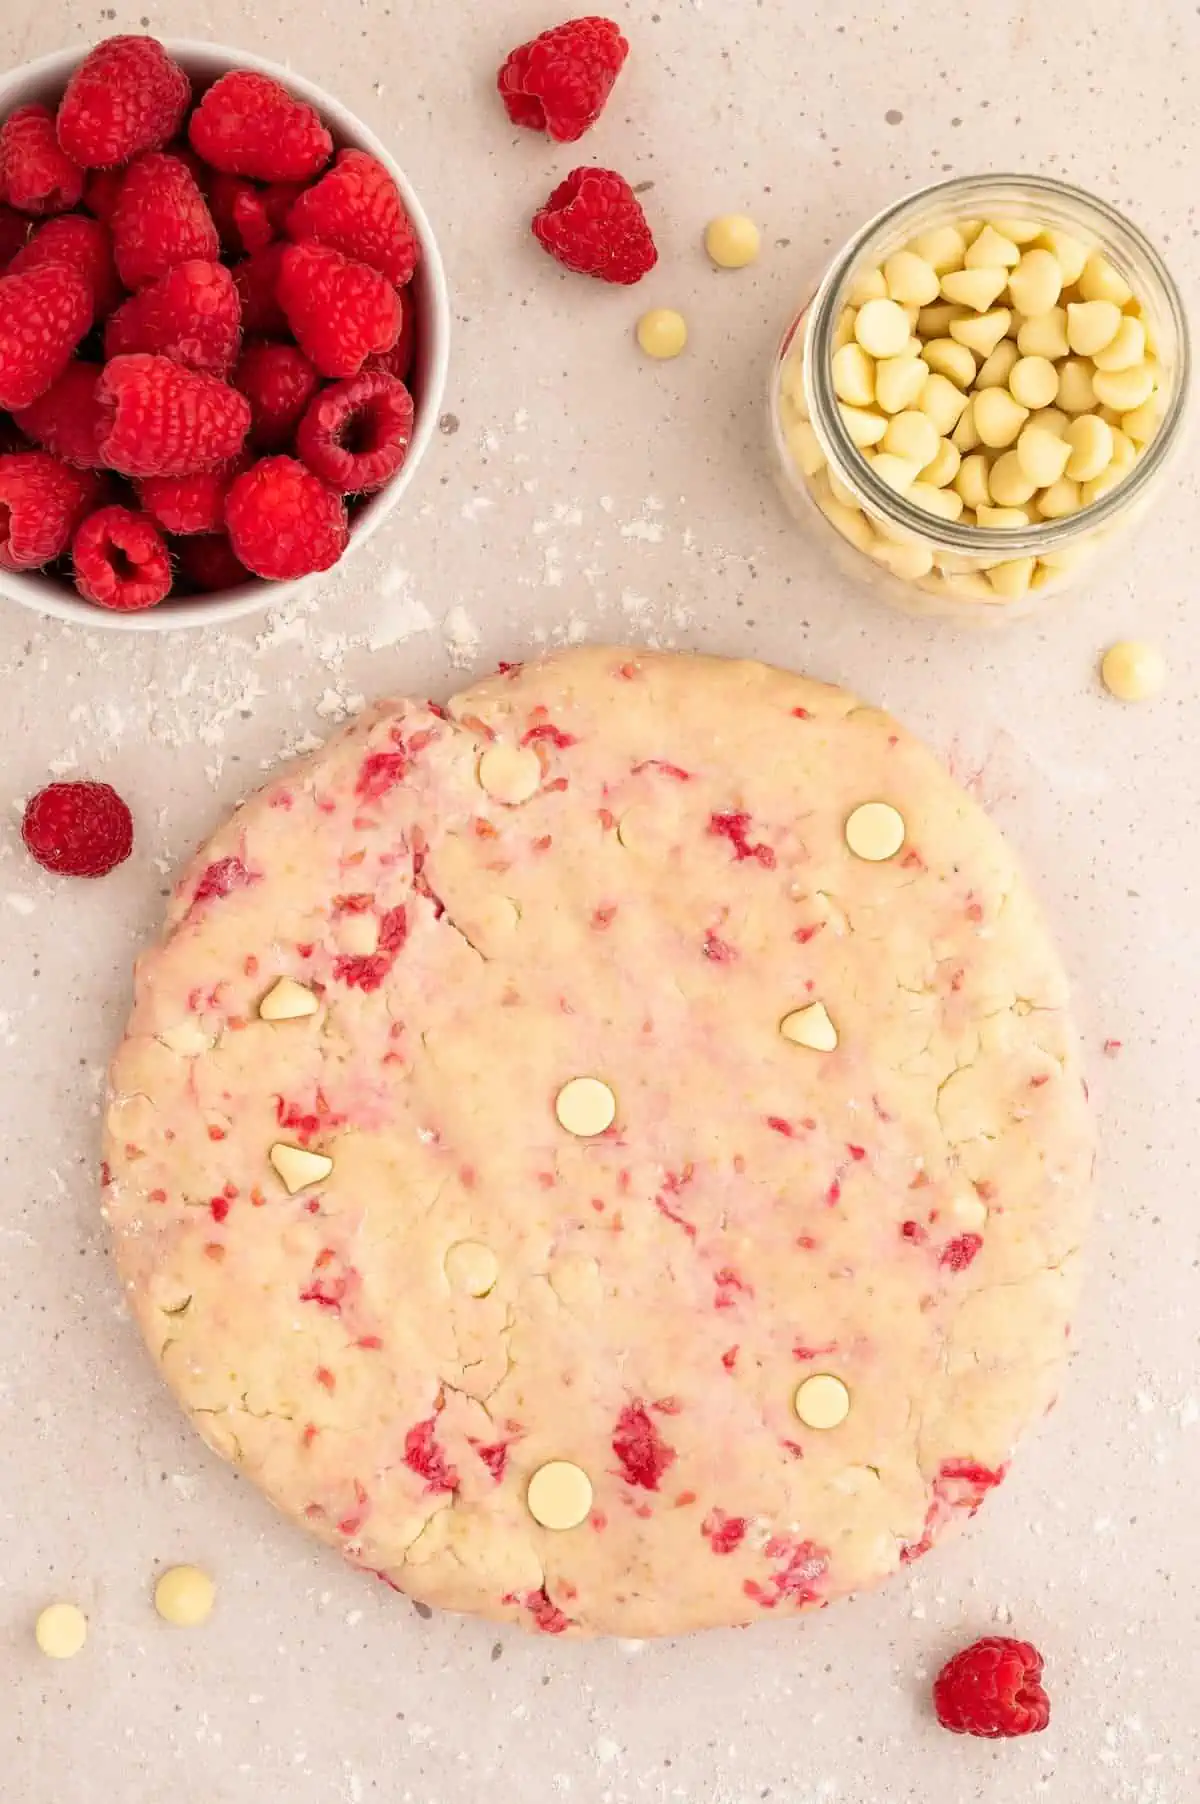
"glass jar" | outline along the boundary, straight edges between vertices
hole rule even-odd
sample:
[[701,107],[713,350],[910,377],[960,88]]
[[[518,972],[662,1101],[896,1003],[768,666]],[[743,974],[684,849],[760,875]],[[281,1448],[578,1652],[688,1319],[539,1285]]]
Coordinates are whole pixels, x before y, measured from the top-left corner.
[[[926,188],[879,213],[839,253],[810,301],[788,325],[772,370],[769,401],[771,433],[785,499],[796,516],[819,523],[851,571],[907,611],[991,622],[1030,613],[1042,599],[1079,579],[1093,559],[1146,508],[1182,438],[1190,376],[1189,334],[1178,289],[1156,251],[1138,230],[1102,201],[1055,179],[997,175],[955,179]],[[1112,296],[1145,330],[1146,362],[1154,373],[1155,391],[1142,410],[1096,409],[1112,431],[1113,458],[1106,475],[1093,482],[1055,484],[1075,507],[1045,518],[1039,510],[1059,506],[1048,489],[995,526],[943,517],[907,497],[893,457],[875,466],[876,451],[856,445],[847,421],[863,434],[858,408],[844,408],[834,383],[834,352],[853,337],[856,301],[880,290],[878,273],[891,255],[946,224],[956,225],[969,245],[986,220],[1024,231],[1020,250],[1070,242],[1106,258],[1118,277]],[[1061,302],[1090,297],[1064,281]],[[909,304],[910,335],[918,326],[917,307]],[[971,428],[953,430],[969,446]],[[1023,316],[1012,313],[1011,333],[1018,331]],[[1136,421],[1137,439],[1120,428]],[[959,505],[949,491],[945,514]],[[919,484],[924,496],[937,478]],[[1058,408],[1042,409],[1046,423]],[[1132,292],[1123,301],[1119,283]]]

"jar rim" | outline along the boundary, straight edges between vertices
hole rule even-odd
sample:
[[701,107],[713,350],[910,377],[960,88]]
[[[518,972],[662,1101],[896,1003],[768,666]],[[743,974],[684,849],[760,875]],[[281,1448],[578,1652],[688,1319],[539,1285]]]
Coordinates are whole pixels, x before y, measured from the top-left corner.
[[[1190,332],[1179,288],[1158,251],[1138,227],[1100,197],[1057,178],[1009,173],[953,177],[909,192],[877,213],[855,233],[829,267],[811,302],[805,327],[804,381],[812,425],[830,464],[848,469],[865,503],[888,524],[948,552],[974,558],[993,556],[1000,548],[1011,558],[1049,555],[1111,523],[1146,490],[1180,444],[1191,382]],[[833,384],[832,341],[845,290],[866,248],[909,213],[924,210],[941,196],[964,212],[968,195],[972,205],[994,201],[1010,195],[1010,211],[1035,209],[1039,197],[1056,208],[1076,208],[1096,220],[1098,246],[1119,265],[1123,264],[1122,240],[1148,268],[1174,335],[1176,358],[1169,404],[1157,431],[1128,473],[1092,503],[1067,516],[1018,528],[996,529],[947,521],[918,507],[878,477],[844,425]],[[790,338],[777,362],[776,384]]]

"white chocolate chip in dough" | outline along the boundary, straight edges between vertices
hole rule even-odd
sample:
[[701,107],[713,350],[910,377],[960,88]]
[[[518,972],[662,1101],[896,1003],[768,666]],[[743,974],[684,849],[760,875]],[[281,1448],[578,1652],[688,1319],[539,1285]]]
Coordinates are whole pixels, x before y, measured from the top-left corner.
[[322,1181],[332,1173],[335,1164],[331,1158],[287,1143],[276,1143],[269,1149],[268,1158],[289,1193],[293,1195]]
[[539,1467],[530,1478],[525,1499],[529,1512],[540,1526],[553,1531],[566,1531],[579,1527],[587,1518],[592,1507],[593,1489],[589,1476],[574,1463],[555,1459]]
[[616,1115],[616,1099],[608,1085],[593,1077],[584,1076],[572,1079],[561,1088],[556,1098],[555,1111],[560,1125],[576,1138],[590,1138],[603,1134],[611,1125]]
[[867,862],[884,862],[895,856],[904,843],[906,829],[903,817],[891,804],[881,801],[870,801],[857,806],[845,820],[844,834],[847,845],[855,856]]
[[444,1270],[451,1288],[463,1294],[478,1298],[486,1295],[493,1289],[499,1274],[499,1265],[496,1255],[488,1246],[476,1241],[461,1241],[454,1244],[447,1250],[444,1260]]
[[871,357],[879,359],[897,356],[906,348],[910,334],[910,323],[905,309],[894,300],[885,298],[867,301],[860,309],[855,322],[855,338],[862,349]]
[[704,237],[705,247],[710,258],[717,267],[725,269],[737,269],[745,267],[757,259],[761,246],[761,234],[755,222],[746,215],[730,214],[716,217],[707,224]]
[[1151,699],[1161,691],[1166,679],[1165,659],[1157,647],[1145,642],[1122,641],[1114,644],[1106,651],[1101,663],[1101,676],[1105,686],[1116,699],[1129,702]]
[[204,1032],[194,1020],[186,1020],[157,1034],[158,1040],[172,1052],[185,1057],[196,1057],[211,1049],[215,1043],[214,1037]]
[[830,1052],[836,1049],[838,1042],[838,1033],[823,1003],[814,1002],[784,1016],[779,1025],[780,1035],[793,1044],[820,1052]]
[[182,1565],[165,1571],[156,1583],[154,1598],[157,1613],[167,1622],[176,1627],[195,1627],[206,1621],[212,1612],[215,1599],[215,1588],[212,1578],[201,1569],[190,1565]]
[[288,977],[281,977],[259,1003],[259,1018],[269,1022],[281,1022],[308,1017],[317,1013],[320,1006],[319,1000],[312,990]]
[[831,1430],[841,1425],[850,1413],[850,1394],[844,1382],[834,1374],[820,1373],[805,1379],[796,1389],[793,1401],[794,1413],[804,1425],[815,1430]]
[[40,1612],[35,1623],[34,1633],[38,1648],[47,1657],[58,1660],[73,1658],[83,1649],[87,1638],[87,1618],[75,1604],[60,1602],[49,1605]]
[[497,743],[489,746],[480,757],[476,776],[481,787],[494,800],[512,806],[525,802],[537,792],[541,782],[541,766],[533,747],[520,747]]

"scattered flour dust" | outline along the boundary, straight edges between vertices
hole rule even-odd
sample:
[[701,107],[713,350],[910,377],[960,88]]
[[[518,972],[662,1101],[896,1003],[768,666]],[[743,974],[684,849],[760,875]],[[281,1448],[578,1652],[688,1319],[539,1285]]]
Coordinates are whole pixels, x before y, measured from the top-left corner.
[[442,632],[447,654],[452,665],[460,670],[470,668],[478,656],[482,641],[481,631],[474,619],[462,605],[451,608],[444,618]]

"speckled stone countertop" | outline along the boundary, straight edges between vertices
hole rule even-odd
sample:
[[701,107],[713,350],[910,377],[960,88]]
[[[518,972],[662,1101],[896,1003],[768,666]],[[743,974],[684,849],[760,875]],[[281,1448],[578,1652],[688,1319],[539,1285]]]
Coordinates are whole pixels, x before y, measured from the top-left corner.
[[[1200,15],[1190,0],[1162,0],[1138,19],[1116,0],[1042,5],[691,0],[612,5],[635,50],[604,120],[579,150],[513,133],[489,89],[503,52],[561,15],[538,0],[416,0],[245,11],[228,0],[85,12],[60,0],[10,0],[0,23],[0,64],[131,28],[245,44],[331,86],[391,143],[435,217],[453,281],[456,340],[442,432],[402,514],[298,611],[204,634],[136,639],[53,627],[6,604],[0,611],[4,814],[0,827],[0,1127],[5,1304],[0,1319],[0,1795],[8,1804],[485,1804],[669,1804],[1013,1804],[1192,1804],[1197,1795],[1195,1513],[1200,1457],[1195,1289],[1200,1091],[1194,998],[1200,950],[1195,814],[1200,506],[1193,463],[1177,469],[1127,561],[1035,622],[986,636],[910,621],[874,605],[805,540],[773,494],[762,447],[764,371],[787,312],[850,229],[901,190],[946,174],[1009,166],[1064,175],[1123,207],[1157,240],[1191,298],[1200,272],[1194,174]],[[95,1171],[103,1067],[124,1017],[132,954],[155,926],[172,867],[266,771],[380,692],[443,695],[472,673],[552,643],[604,637],[761,656],[845,683],[899,712],[971,781],[1024,854],[1075,977],[1102,1133],[1099,1210],[1078,1358],[1058,1410],[969,1531],[888,1589],[813,1618],[677,1643],[564,1645],[422,1614],[297,1535],[186,1430],[121,1310],[99,1218]],[[646,189],[662,263],[634,295],[559,274],[523,231],[551,183],[582,159],[612,164]],[[926,1716],[927,1679],[952,1646],[1009,1625],[1046,1651],[1056,1717],[1044,1736],[998,1747],[946,1737]],[[56,772],[109,778],[132,802],[141,835],[135,858],[101,887],[51,883],[22,855],[16,803]],[[1121,709],[1096,682],[1098,652],[1125,635],[1159,642],[1172,674],[1157,703]],[[203,1631],[167,1631],[149,1603],[154,1573],[175,1559],[205,1564],[218,1579],[218,1611]],[[705,219],[735,209],[759,219],[765,254],[752,271],[716,274],[698,247]],[[92,1617],[85,1654],[53,1666],[32,1647],[31,1617],[54,1594],[77,1599]],[[680,306],[693,329],[686,357],[658,367],[636,355],[631,323],[648,304]]]

